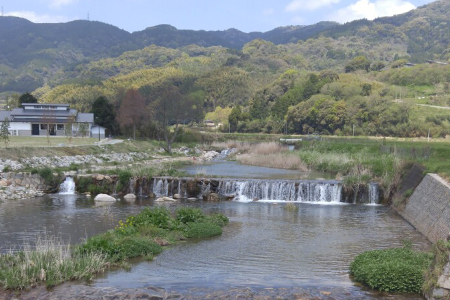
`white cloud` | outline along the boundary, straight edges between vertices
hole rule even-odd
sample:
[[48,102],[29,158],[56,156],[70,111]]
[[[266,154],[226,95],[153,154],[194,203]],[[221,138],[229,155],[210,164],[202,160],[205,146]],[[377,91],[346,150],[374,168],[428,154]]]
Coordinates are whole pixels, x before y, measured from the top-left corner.
[[346,22],[358,19],[362,19],[365,18],[369,20],[372,20],[379,17],[390,16],[407,12],[411,10],[416,8],[416,6],[409,2],[401,0],[377,0],[373,1],[369,0],[360,0],[353,4],[341,9],[337,11],[337,13],[331,16],[331,19],[340,22]]
[[293,0],[286,6],[285,10],[289,12],[293,12],[303,10],[307,10],[311,11],[316,10],[325,6],[327,6],[338,3],[342,0]]
[[275,11],[274,10],[273,8],[270,8],[263,10],[262,14],[266,16],[273,15]]
[[50,0],[50,7],[55,8],[60,8],[62,6],[69,5],[74,3],[78,1],[79,0]]
[[5,15],[19,17],[27,19],[35,23],[52,23],[67,22],[68,20],[67,18],[63,16],[53,15],[46,15],[48,14],[39,15],[32,11],[12,11],[14,12],[9,12]]

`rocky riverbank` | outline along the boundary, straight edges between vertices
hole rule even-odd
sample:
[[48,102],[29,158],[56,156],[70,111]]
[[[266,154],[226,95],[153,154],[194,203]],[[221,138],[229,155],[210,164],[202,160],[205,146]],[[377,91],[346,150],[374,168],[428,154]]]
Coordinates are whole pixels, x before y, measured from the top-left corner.
[[378,299],[417,300],[424,299],[418,295],[398,295],[368,291],[357,290],[351,287],[347,288],[342,287],[330,288],[307,287],[279,288],[254,288],[246,287],[217,290],[202,287],[190,289],[182,292],[172,291],[157,287],[135,288],[123,289],[112,287],[95,287],[84,285],[65,284],[49,291],[42,287],[36,288],[29,292],[18,295],[11,293],[0,293],[0,299],[5,300],[45,300],[49,299],[54,300],[77,300],[81,299],[90,300],[133,300],[137,299],[160,300],[170,299],[175,300],[236,299],[271,300],[364,300]]
[[44,179],[37,174],[25,173],[17,173],[9,172],[7,173],[0,173],[0,200],[13,200],[43,196],[45,190],[49,189],[49,187],[46,183]]

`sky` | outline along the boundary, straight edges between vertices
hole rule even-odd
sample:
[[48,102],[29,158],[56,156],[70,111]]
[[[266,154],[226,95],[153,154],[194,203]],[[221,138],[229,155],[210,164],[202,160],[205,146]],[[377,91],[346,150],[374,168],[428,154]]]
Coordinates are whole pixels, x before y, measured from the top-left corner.
[[417,7],[435,1],[433,0],[223,0],[219,1],[215,0],[12,0],[0,0],[4,16],[19,16],[36,23],[44,23],[67,22],[72,20],[87,19],[107,23],[130,32],[139,31],[149,27],[161,24],[169,24],[181,29],[206,30],[223,30],[234,28],[245,32],[260,31],[268,31],[280,26],[314,24],[320,21],[335,21],[343,23],[357,19],[367,18],[371,20],[378,17],[389,16],[406,12]]

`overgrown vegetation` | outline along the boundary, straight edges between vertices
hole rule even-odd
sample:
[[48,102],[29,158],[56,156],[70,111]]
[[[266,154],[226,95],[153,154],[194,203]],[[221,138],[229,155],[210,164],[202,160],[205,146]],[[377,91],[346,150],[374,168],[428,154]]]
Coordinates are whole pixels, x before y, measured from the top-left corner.
[[445,265],[449,262],[450,252],[450,242],[446,241],[439,241],[433,245],[432,251],[433,257],[434,257],[430,267],[426,271],[424,275],[424,282],[422,288],[423,293],[426,295],[430,295],[435,287],[437,287],[437,283],[439,278],[442,274]]
[[127,266],[126,261],[132,258],[140,257],[150,260],[162,251],[164,246],[175,243],[186,238],[205,238],[220,235],[223,227],[228,223],[228,218],[222,214],[206,215],[199,209],[186,207],[177,209],[174,216],[164,207],[158,208],[144,208],[141,213],[127,218],[125,222],[121,220],[115,228],[105,233],[88,238],[85,243],[78,245],[71,253],[69,245],[63,245],[59,239],[37,239],[36,248],[27,247],[21,252],[0,255],[0,288],[16,290],[26,289],[44,283],[49,287],[66,281],[79,279],[90,280],[96,273],[101,272],[110,265]]
[[416,293],[421,293],[424,280],[423,275],[431,263],[432,257],[431,253],[413,251],[410,246],[405,246],[401,248],[368,251],[358,255],[350,265],[350,272],[355,280],[363,283],[374,289],[389,292]]

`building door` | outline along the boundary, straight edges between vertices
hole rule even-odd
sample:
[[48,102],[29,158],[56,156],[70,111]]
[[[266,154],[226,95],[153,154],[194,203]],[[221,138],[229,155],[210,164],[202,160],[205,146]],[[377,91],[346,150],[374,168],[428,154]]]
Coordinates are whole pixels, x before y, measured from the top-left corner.
[[54,124],[49,124],[48,127],[49,125],[48,131],[49,129],[49,135],[51,136],[55,136],[56,134],[56,125]]
[[34,135],[39,135],[39,131],[40,127],[39,129],[39,124],[32,124],[32,130],[31,134]]

